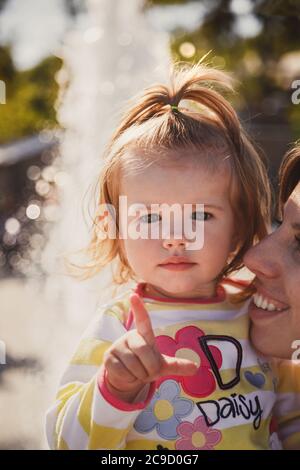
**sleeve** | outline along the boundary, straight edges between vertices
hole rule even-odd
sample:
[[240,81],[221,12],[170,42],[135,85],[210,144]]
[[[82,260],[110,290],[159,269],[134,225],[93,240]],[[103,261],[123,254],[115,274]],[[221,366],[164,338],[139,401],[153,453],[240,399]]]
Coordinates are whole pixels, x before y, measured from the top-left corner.
[[300,361],[284,360],[286,361],[278,361],[276,365],[278,378],[277,395],[274,411],[275,417],[277,418],[279,439],[280,437],[284,449],[289,450],[300,450]]
[[46,435],[50,448],[58,450],[109,449],[122,449],[126,447],[126,437],[140,411],[145,408],[151,399],[155,388],[155,384],[147,385],[136,398],[133,404],[122,402],[110,394],[105,384],[105,371],[102,364],[104,352],[114,341],[127,332],[123,324],[115,313],[108,309],[102,312],[97,319],[88,329],[82,338],[76,351],[62,378],[55,402],[47,412],[46,417]]

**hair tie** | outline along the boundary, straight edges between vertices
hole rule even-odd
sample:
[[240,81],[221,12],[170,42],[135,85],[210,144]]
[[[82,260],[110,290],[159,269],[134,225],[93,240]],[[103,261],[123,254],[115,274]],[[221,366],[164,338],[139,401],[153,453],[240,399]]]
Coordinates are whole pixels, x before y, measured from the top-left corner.
[[178,106],[179,105],[169,105],[171,106],[171,110],[174,111],[179,111]]

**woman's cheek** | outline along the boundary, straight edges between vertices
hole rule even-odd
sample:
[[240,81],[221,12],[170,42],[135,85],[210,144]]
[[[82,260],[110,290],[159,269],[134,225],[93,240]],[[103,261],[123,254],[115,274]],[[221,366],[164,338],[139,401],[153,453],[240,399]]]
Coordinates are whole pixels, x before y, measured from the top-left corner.
[[[295,272],[293,276],[289,276],[288,280],[287,281],[287,300],[291,308],[293,319],[294,320],[300,324],[300,291],[299,287],[300,273],[300,267],[299,265],[299,269]],[[299,335],[300,337],[300,329],[298,329]]]

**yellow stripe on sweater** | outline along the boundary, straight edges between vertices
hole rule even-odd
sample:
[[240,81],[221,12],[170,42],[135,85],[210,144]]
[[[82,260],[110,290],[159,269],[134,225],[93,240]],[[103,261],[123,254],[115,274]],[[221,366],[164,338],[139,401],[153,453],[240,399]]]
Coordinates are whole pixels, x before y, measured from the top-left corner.
[[75,365],[92,365],[99,366],[103,361],[103,356],[106,350],[111,346],[111,342],[103,341],[98,340],[89,338],[86,338],[81,340],[77,350],[73,356],[71,360],[70,364]]

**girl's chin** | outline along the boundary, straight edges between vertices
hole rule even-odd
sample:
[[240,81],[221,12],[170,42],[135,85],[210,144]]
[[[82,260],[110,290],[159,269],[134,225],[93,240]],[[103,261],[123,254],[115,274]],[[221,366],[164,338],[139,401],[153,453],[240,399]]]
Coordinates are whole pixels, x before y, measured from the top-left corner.
[[195,298],[200,296],[195,289],[194,286],[189,283],[185,283],[178,281],[178,283],[171,280],[167,283],[165,280],[155,284],[151,283],[147,283],[148,287],[147,289],[148,293],[158,297],[161,296],[173,298],[190,298],[195,297]]

